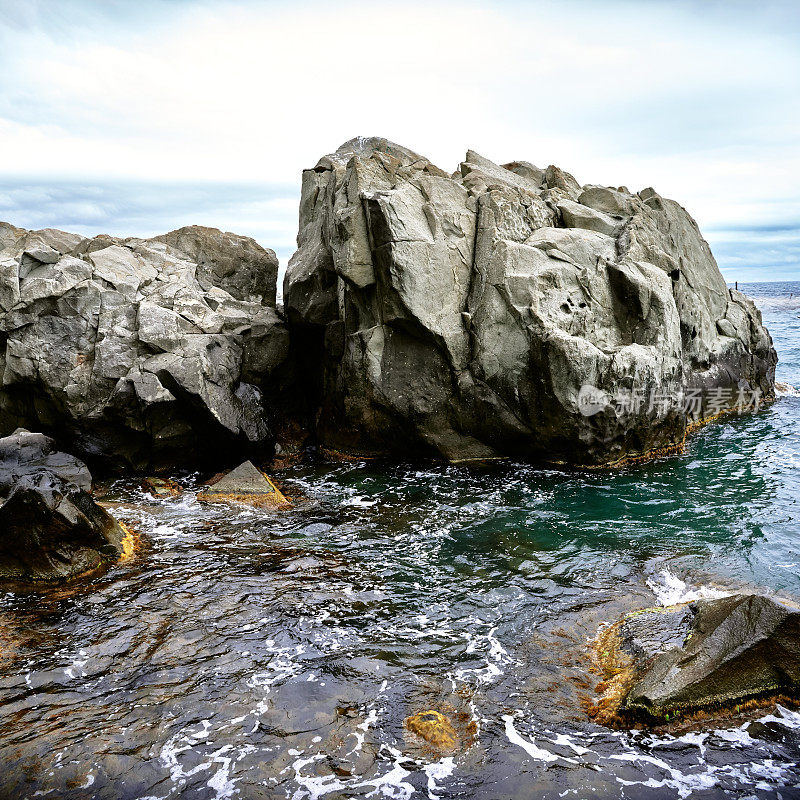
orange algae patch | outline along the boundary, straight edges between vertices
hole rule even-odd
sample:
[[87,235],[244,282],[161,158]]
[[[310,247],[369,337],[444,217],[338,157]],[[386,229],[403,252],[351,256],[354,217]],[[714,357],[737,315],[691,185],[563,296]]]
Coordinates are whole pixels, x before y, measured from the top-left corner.
[[580,701],[589,718],[601,725],[614,728],[625,727],[625,721],[619,712],[634,682],[636,675],[633,659],[621,650],[620,630],[622,625],[621,621],[601,630],[590,644],[590,655],[593,673],[600,675],[601,680],[594,688],[598,696],[595,700],[585,697]]
[[405,727],[410,731],[440,751],[447,752],[455,749],[459,739],[457,732],[447,717],[435,710],[427,710],[408,717],[404,722]]
[[120,521],[116,521],[121,528],[126,533],[121,542],[122,548],[122,553],[118,560],[119,564],[126,561],[133,557],[139,537],[124,523]]

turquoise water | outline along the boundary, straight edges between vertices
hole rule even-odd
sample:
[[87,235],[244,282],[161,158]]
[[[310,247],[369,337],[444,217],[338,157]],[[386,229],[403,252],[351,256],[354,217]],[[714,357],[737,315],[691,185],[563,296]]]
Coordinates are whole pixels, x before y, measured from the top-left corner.
[[[611,731],[589,722],[580,705],[595,680],[589,673],[585,646],[601,624],[631,609],[750,586],[800,597],[800,283],[741,286],[760,305],[779,352],[778,378],[791,386],[764,412],[712,424],[690,439],[685,455],[619,471],[571,472],[511,464],[487,468],[361,463],[294,467],[279,477],[306,500],[281,515],[200,506],[193,498],[201,476],[182,477],[190,491],[180,500],[155,502],[129,481],[112,486],[113,512],[139,526],[146,542],[136,559],[69,591],[0,594],[0,782],[7,797],[240,798],[440,798],[736,798],[800,796],[800,714],[783,709],[731,728],[677,735]],[[406,716],[435,707],[478,727],[470,747],[445,758],[421,750],[403,731]]]

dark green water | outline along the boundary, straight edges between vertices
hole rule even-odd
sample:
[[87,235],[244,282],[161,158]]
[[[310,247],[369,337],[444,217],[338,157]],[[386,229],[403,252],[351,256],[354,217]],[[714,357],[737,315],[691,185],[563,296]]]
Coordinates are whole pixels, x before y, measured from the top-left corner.
[[[7,797],[110,798],[416,798],[733,798],[800,797],[800,715],[783,709],[732,729],[672,736],[608,730],[588,722],[579,704],[586,687],[585,643],[603,623],[630,609],[746,585],[800,596],[800,394],[789,391],[764,412],[710,426],[693,438],[685,455],[636,468],[583,474],[507,465],[490,469],[356,464],[292,469],[282,477],[310,499],[282,516],[200,506],[190,493],[179,501],[154,502],[131,484],[116,484],[117,515],[138,523],[148,543],[136,559],[78,588],[59,592],[0,595],[0,784]],[[744,286],[760,305],[780,353],[779,379],[800,388],[800,283]],[[466,752],[436,760],[404,737],[403,718],[432,707],[475,720],[479,732]]]

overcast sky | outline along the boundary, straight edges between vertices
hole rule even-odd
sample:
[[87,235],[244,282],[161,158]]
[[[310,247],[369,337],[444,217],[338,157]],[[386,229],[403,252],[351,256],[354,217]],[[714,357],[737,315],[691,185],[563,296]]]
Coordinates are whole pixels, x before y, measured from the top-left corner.
[[414,149],[450,172],[471,148],[500,163],[522,158],[543,166],[554,163],[573,173],[580,182],[655,189],[678,200],[696,217],[729,281],[800,279],[800,1],[676,0],[513,2],[343,2],[315,4],[205,0],[0,0],[0,218],[25,227],[60,227],[87,234],[150,235],[195,222],[250,235],[277,251],[284,265],[294,247],[300,171],[355,135],[381,135]]

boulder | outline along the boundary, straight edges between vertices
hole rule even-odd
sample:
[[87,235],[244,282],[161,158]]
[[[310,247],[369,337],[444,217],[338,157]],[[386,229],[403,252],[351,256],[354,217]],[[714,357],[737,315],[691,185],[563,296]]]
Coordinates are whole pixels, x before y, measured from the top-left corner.
[[32,433],[20,427],[11,435],[0,439],[0,495],[6,497],[23,478],[46,472],[50,473],[86,492],[91,490],[92,480],[90,472],[83,462],[71,455],[57,451],[54,440],[40,433]]
[[[443,457],[452,461],[506,456],[581,464],[603,464],[680,447],[690,423],[712,416],[706,405],[686,404],[688,394],[723,398],[723,410],[753,391],[763,399],[773,396],[776,353],[756,307],[743,294],[729,290],[695,222],[681,206],[649,189],[634,195],[623,188],[581,186],[572,175],[552,165],[543,170],[525,161],[500,166],[472,151],[452,176],[419,154],[381,138],[357,138],[343,145],[303,174],[298,245],[284,280],[284,299],[306,413],[321,444],[341,452]],[[581,391],[586,386],[600,402],[586,409]]]
[[690,606],[689,618],[672,626],[677,634],[684,634],[683,641],[672,642],[673,646],[656,649],[650,662],[630,689],[625,702],[625,709],[630,712],[657,718],[714,706],[728,706],[756,698],[780,694],[797,695],[800,690],[800,608],[784,600],[758,595],[737,595],[718,599],[700,601]]
[[156,237],[152,240],[165,243],[197,265],[197,280],[203,290],[208,291],[215,287],[222,289],[236,299],[275,306],[278,262],[275,252],[264,248],[250,238],[202,226],[189,226]]
[[86,456],[103,460],[114,466],[142,469],[223,457],[233,449],[271,450],[273,444],[271,391],[288,351],[288,333],[275,303],[276,255],[246,238],[208,228],[188,227],[151,239],[118,239],[104,235],[89,239],[55,230],[27,231],[3,225],[0,240],[0,434],[24,425],[52,433]]
[[246,461],[213,483],[207,491],[198,493],[197,498],[200,502],[215,503],[237,502],[264,508],[272,507],[277,508],[289,506],[288,501],[267,476],[263,473],[250,461]]
[[91,487],[91,476],[83,463],[69,455],[55,451],[53,439],[20,429],[11,436],[0,439],[0,492],[7,497],[0,508],[0,581],[58,581],[73,577],[119,558],[132,547],[132,537],[128,531],[92,499],[88,492]]
[[590,715],[603,724],[648,723],[669,721],[699,711],[718,715],[747,703],[768,703],[779,696],[798,697],[800,693],[800,607],[786,600],[754,594],[738,594],[715,599],[704,599],[663,609],[659,608],[635,612],[601,631],[593,645],[595,661],[604,678],[600,686],[603,696],[589,707]]

